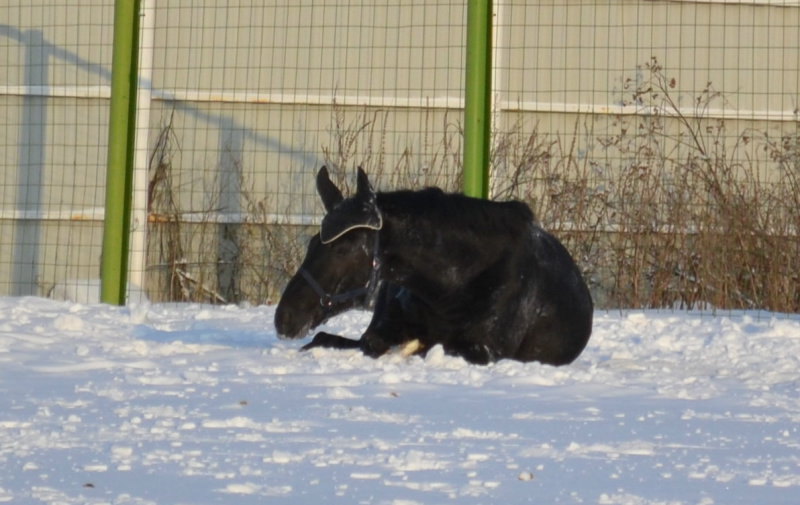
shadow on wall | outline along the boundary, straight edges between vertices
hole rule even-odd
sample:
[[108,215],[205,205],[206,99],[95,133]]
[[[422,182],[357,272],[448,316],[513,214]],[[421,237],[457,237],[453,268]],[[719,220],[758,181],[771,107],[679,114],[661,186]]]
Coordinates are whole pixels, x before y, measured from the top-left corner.
[[[47,159],[48,101],[52,93],[50,69],[55,60],[72,66],[76,72],[81,71],[97,76],[104,82],[111,84],[111,71],[102,65],[88,60],[75,53],[48,41],[41,29],[22,30],[7,24],[0,24],[0,36],[16,42],[23,47],[24,80],[18,154],[15,200],[7,203],[14,211],[14,222],[11,235],[13,250],[10,260],[9,294],[15,296],[36,295],[41,286],[54,286],[65,273],[56,273],[53,279],[42,280],[41,262],[47,248],[64,246],[60,244],[45,245],[41,218],[47,211],[48,202],[43,200],[43,185],[47,177]],[[174,108],[218,130],[219,136],[218,179],[221,185],[220,213],[238,213],[240,209],[238,194],[241,168],[236,160],[242,160],[245,142],[251,142],[261,149],[280,152],[306,166],[314,168],[323,163],[318,155],[296,149],[251,129],[229,116],[202,111],[188,103],[175,98],[168,92],[160,91],[158,100],[170,102]],[[219,232],[220,277],[224,291],[233,294],[238,283],[237,272],[231,269],[231,251],[236,251],[236,235],[222,225]],[[100,257],[86,259],[90,270],[99,271]],[[140,87],[153,90],[153,82],[140,80]],[[55,265],[66,268],[70,265]],[[57,253],[56,257],[66,257]]]

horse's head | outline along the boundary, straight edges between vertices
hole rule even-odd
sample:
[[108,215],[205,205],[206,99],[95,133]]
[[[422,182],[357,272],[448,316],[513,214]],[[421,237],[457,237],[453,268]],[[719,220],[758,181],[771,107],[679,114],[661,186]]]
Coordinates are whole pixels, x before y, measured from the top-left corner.
[[352,308],[365,307],[377,286],[377,232],[382,226],[382,220],[376,205],[376,195],[363,171],[359,168],[356,195],[345,200],[340,190],[331,181],[326,167],[322,167],[317,176],[317,189],[327,212],[319,232],[311,239],[303,262],[284,290],[275,314],[275,326],[281,338],[295,339],[304,337],[308,331],[336,315]]

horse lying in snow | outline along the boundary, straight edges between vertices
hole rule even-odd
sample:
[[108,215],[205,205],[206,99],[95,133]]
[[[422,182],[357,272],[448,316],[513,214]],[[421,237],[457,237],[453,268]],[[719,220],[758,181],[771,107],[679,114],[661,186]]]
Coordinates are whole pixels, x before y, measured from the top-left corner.
[[320,331],[303,349],[318,347],[357,349],[375,358],[394,347],[416,342],[415,353],[422,354],[439,343],[447,354],[460,356],[471,363],[482,364],[505,359],[563,365],[574,361],[584,348],[591,333],[593,305],[589,291],[571,256],[559,241],[536,224],[529,206],[520,202],[492,202],[444,192],[436,188],[375,193],[364,171],[358,169],[356,194],[347,199],[331,181],[325,166],[317,174],[317,188],[327,212],[318,234],[311,238],[303,264],[287,285],[275,313],[275,326],[281,338],[297,339],[332,316],[353,308],[375,306],[371,323],[358,341]]

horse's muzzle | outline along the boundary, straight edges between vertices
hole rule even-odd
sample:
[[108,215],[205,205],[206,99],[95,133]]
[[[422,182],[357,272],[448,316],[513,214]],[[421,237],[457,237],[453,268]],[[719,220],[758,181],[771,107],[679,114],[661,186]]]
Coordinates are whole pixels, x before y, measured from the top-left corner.
[[274,323],[278,337],[285,340],[302,338],[307,335],[311,327],[311,322],[307,320],[304,324],[303,318],[298,319],[292,315],[290,311],[286,310],[280,303],[275,312]]

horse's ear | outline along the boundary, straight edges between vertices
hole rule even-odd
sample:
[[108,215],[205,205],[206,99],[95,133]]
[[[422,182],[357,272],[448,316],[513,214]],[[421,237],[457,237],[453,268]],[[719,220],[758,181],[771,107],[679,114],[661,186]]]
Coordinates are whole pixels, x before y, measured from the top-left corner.
[[317,190],[320,196],[326,211],[329,212],[338,204],[342,202],[344,198],[341,192],[333,183],[330,179],[327,167],[323,165],[318,172],[316,182],[317,186]]
[[357,189],[356,196],[361,199],[375,201],[375,192],[369,180],[367,175],[364,170],[360,167],[358,167],[357,174]]
[[323,219],[320,231],[320,238],[323,243],[329,243],[337,239],[349,231],[358,228],[365,228],[379,231],[383,225],[382,216],[377,206],[377,197],[364,171],[359,167],[357,177],[357,190],[355,196],[346,200],[336,208],[334,212],[329,212]]

